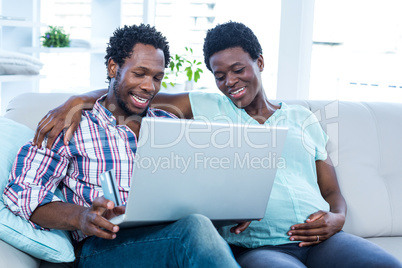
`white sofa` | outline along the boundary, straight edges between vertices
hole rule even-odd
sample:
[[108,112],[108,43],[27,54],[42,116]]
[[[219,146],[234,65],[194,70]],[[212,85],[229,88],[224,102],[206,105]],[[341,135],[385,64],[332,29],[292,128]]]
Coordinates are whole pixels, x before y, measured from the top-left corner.
[[[400,136],[402,132],[402,103],[377,103],[322,101],[287,101],[288,104],[299,104],[307,107],[317,115],[321,122],[324,129],[330,136],[329,147],[329,153],[334,163],[341,189],[348,205],[348,211],[344,230],[351,233],[365,238],[379,245],[402,261],[402,140]],[[58,105],[68,98],[70,94],[49,94],[27,93],[14,98],[9,104],[5,117],[12,119],[35,129],[38,122],[47,111]],[[51,263],[41,261],[15,249],[2,241],[0,241],[0,267],[54,267]]]

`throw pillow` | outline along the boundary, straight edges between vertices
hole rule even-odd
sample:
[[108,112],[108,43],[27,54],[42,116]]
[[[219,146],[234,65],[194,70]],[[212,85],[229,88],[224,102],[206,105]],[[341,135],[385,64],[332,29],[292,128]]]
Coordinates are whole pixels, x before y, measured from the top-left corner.
[[0,185],[0,239],[17,248],[35,257],[51,262],[71,262],[75,260],[74,252],[69,233],[65,231],[57,230],[41,230],[33,228],[29,222],[14,214],[4,205],[2,196],[4,189],[8,182],[9,174],[17,153],[21,146],[33,137],[34,131],[25,126],[7,118],[0,117]]
[[38,59],[29,55],[15,52],[0,50],[0,75],[15,75],[19,74],[24,75],[34,75],[39,74],[40,70],[44,64],[38,60]]

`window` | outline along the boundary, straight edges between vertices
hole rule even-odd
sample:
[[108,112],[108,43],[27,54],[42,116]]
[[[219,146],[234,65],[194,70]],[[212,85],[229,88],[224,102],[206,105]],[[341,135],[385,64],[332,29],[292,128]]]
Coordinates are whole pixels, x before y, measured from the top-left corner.
[[337,2],[325,1],[315,1],[314,41],[312,55],[310,81],[310,99],[335,99],[355,101],[395,101],[402,102],[402,18],[399,13],[402,8],[402,3],[398,0],[370,1],[359,0],[351,1],[342,0]]
[[[276,93],[277,59],[279,39],[280,10],[281,6],[280,1],[269,1],[264,4],[264,8],[255,8],[261,5],[261,1],[257,0],[242,1],[235,0],[153,0],[155,5],[154,12],[147,12],[155,15],[152,19],[157,29],[164,33],[170,42],[171,54],[184,53],[184,47],[191,47],[198,60],[203,62],[202,47],[206,31],[216,25],[230,20],[243,22],[255,32],[263,48],[263,53],[265,61],[265,69],[262,75],[267,93],[269,98],[274,98]],[[94,53],[84,52],[52,53],[41,53],[41,60],[46,64],[41,73],[47,76],[40,83],[41,92],[65,91],[74,92],[81,92],[99,88],[98,83],[95,87],[91,80],[91,73],[97,75],[97,80],[101,81],[101,86],[105,87],[105,74],[98,72],[104,72],[105,68],[94,71]],[[41,22],[55,26],[63,26],[73,39],[90,41],[92,46],[95,40],[91,40],[92,20],[91,16],[93,0],[49,0],[41,2]],[[129,24],[137,24],[144,21],[144,5],[149,3],[145,0],[120,0],[120,25]],[[216,91],[215,80],[203,64],[204,72],[196,86],[200,89]],[[104,49],[100,48],[96,55],[96,64],[103,64],[102,59]],[[111,13],[110,17],[104,16],[105,23],[117,14]],[[101,44],[106,44],[107,40],[101,40]],[[108,36],[112,33],[108,32]]]
[[[83,52],[74,52],[75,50],[60,53],[56,52],[44,53],[40,53],[40,59],[44,64],[41,74],[47,77],[40,80],[40,92],[75,92],[79,93],[84,91],[88,91],[90,87],[90,54],[84,48]],[[70,34],[70,40],[79,40],[87,42],[90,35],[91,37],[91,0],[69,0],[67,1],[57,0],[41,1],[41,22],[53,26],[62,26],[66,33]],[[46,30],[46,28],[41,29],[42,35]],[[81,44],[85,48],[85,44]]]

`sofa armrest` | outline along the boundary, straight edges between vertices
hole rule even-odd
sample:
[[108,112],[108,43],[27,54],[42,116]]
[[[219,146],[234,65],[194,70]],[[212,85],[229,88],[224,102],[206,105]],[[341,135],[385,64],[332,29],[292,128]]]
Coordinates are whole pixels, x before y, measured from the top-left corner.
[[21,268],[32,267],[32,268],[41,266],[40,265],[40,260],[37,259],[15,248],[1,240],[0,241],[0,267],[6,267]]

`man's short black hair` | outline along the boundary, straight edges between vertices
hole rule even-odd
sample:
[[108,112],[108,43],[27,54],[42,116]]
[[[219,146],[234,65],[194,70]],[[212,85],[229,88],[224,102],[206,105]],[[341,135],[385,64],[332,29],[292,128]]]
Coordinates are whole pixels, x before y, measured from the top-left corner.
[[[120,67],[124,64],[125,60],[131,56],[133,47],[139,43],[153,46],[157,49],[161,49],[163,51],[165,59],[165,69],[169,64],[170,60],[170,56],[169,47],[166,37],[156,30],[155,27],[151,27],[150,25],[141,24],[139,25],[125,26],[121,28],[117,28],[114,32],[112,37],[111,35],[106,51],[105,62],[107,68],[109,58],[112,58],[117,65]],[[110,80],[109,75],[106,79]]]
[[241,23],[229,21],[229,22],[222,24],[218,25],[213,28],[208,30],[207,34],[204,40],[203,53],[204,51],[204,61],[208,69],[212,71],[209,60],[211,56],[215,53],[229,48],[240,47],[249,54],[252,59],[255,60],[262,54],[262,49],[260,44],[257,38],[251,29]]

